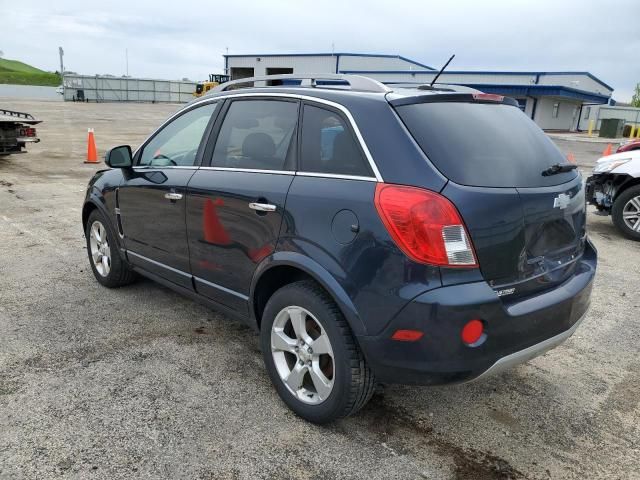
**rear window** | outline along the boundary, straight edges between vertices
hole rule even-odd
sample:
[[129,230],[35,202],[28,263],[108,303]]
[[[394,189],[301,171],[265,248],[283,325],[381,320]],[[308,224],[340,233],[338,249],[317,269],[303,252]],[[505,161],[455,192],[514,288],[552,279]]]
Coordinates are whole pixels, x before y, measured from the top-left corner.
[[567,163],[565,157],[539,127],[516,107],[502,104],[440,102],[404,105],[396,107],[401,118],[419,145],[434,165],[448,178],[458,184],[474,186],[499,187],[534,187],[556,185],[570,181],[577,175],[576,170],[545,177],[541,173],[552,165]]

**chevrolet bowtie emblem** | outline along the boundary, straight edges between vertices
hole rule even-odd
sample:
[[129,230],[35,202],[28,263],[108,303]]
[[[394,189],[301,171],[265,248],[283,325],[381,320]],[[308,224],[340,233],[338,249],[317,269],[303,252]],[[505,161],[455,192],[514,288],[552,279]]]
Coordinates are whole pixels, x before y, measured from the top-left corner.
[[554,203],[553,207],[556,208],[564,209],[569,205],[571,198],[570,196],[563,193],[564,194],[560,194],[554,199]]

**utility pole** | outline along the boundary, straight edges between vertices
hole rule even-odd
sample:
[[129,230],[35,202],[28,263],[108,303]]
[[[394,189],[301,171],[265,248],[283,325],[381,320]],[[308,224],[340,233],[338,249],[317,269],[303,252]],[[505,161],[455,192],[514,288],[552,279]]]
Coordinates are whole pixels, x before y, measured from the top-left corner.
[[64,98],[64,70],[64,66],[63,59],[64,53],[63,49],[60,45],[59,47],[59,51],[60,69],[60,74],[62,90],[63,98]]
[[128,59],[128,48],[125,49],[126,65],[126,74],[127,78],[129,76]]
[[59,47],[59,51],[60,67],[60,72],[61,78],[62,78],[64,71],[64,67],[63,60],[64,52],[62,47]]

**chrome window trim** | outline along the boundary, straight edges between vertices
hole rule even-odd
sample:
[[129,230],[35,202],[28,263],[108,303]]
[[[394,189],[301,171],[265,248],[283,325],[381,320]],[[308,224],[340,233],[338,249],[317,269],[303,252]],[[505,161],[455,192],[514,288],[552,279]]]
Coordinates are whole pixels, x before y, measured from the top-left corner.
[[[342,112],[347,118],[354,132],[372,170],[375,177],[340,176],[332,174],[310,175],[311,176],[323,176],[329,178],[335,178],[350,177],[350,179],[365,179],[374,178],[378,182],[383,182],[383,179],[358,127],[356,122],[349,110],[344,106],[335,102],[316,97],[291,93],[280,93],[274,92],[256,93],[245,93],[227,94],[218,97],[202,99],[190,105],[190,107],[195,107],[209,103],[212,103],[229,98],[260,97],[288,98],[313,102],[326,105],[334,108]],[[146,139],[141,145],[143,145],[161,129],[179,115],[184,113],[182,109],[171,116]],[[134,158],[140,148],[138,147],[133,155]],[[203,168],[227,168],[225,167],[200,167]],[[266,171],[270,173],[273,171]]]
[[295,171],[291,170],[279,170],[257,169],[242,168],[228,167],[200,167],[201,170],[225,171],[232,172],[260,173],[270,174],[289,175],[295,175]]
[[158,166],[144,165],[142,166],[137,166],[131,167],[135,170],[151,170],[172,169],[195,170],[196,170],[200,167],[193,165],[195,166],[175,166],[171,165],[167,166]]
[[272,174],[311,177],[353,180],[377,182],[377,178],[371,177],[339,174],[333,174],[317,172],[311,172],[287,170],[288,171],[280,170],[250,169],[246,168],[219,167],[200,167],[199,170],[225,171],[232,172],[258,173],[263,174]]
[[313,177],[326,178],[338,179],[353,180],[375,182],[379,181],[373,177],[360,176],[350,175],[337,174],[333,174],[314,172],[307,172],[299,171],[294,173],[297,176]]

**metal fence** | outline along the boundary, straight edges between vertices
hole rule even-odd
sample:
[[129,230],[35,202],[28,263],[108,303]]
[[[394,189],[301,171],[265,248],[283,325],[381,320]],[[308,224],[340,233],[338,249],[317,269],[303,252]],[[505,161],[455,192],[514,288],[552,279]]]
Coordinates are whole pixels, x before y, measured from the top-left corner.
[[184,103],[193,99],[196,83],[192,82],[131,78],[127,77],[95,76],[65,74],[63,80],[65,101],[71,101],[84,100],[92,102],[142,102],[155,103],[159,102],[174,103]]

